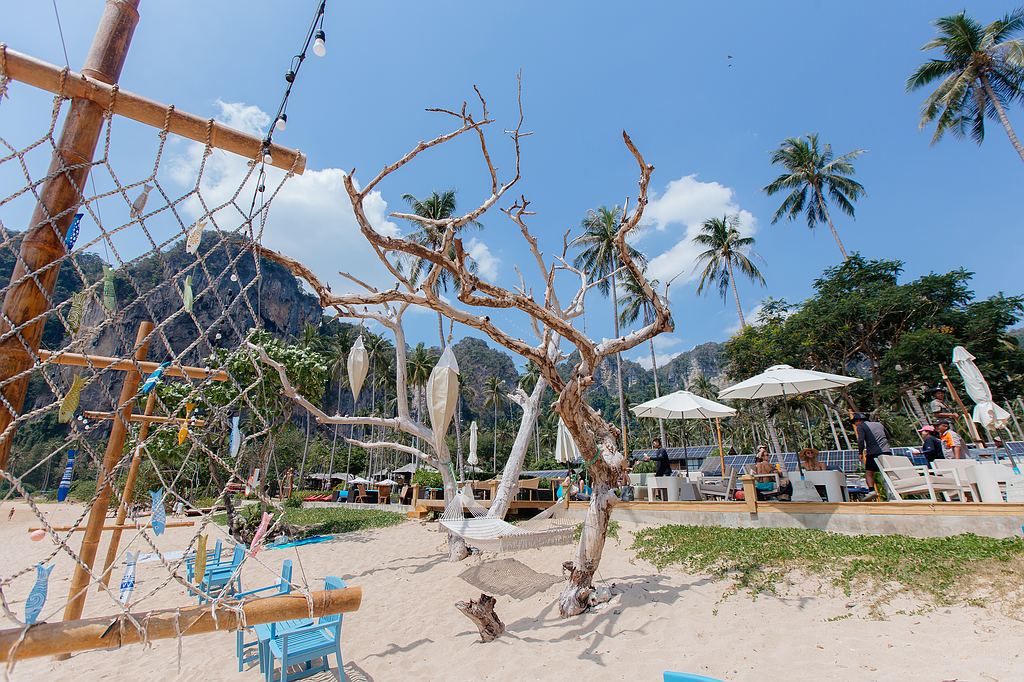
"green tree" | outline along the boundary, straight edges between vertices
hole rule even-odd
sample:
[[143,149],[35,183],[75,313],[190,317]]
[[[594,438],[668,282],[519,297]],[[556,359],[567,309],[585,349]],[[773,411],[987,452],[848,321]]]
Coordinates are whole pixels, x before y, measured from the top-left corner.
[[502,404],[506,399],[506,387],[504,381],[498,377],[492,375],[486,379],[483,387],[484,401],[484,407],[493,406],[493,458],[492,463],[494,471],[498,471],[496,461],[497,455],[498,433],[498,411]]
[[[622,309],[619,316],[620,322],[625,325],[633,324],[642,316],[644,325],[649,325],[653,318],[653,307],[651,301],[646,295],[640,282],[630,274],[622,279],[623,301]],[[648,342],[650,351],[655,397],[660,397],[660,389],[657,360],[653,336]],[[658,419],[659,433],[662,443],[666,443],[664,423],[664,419]],[[657,289],[660,284],[656,279],[649,282],[652,289]]]
[[413,389],[416,401],[417,418],[422,422],[425,405],[425,388],[432,370],[437,360],[430,352],[422,341],[409,353],[407,360],[407,377],[410,385]]
[[735,215],[713,218],[704,221],[700,231],[693,239],[694,243],[708,248],[697,256],[697,267],[704,266],[699,282],[697,293],[703,293],[704,289],[710,285],[716,286],[724,301],[727,296],[727,291],[731,287],[737,309],[741,329],[747,327],[738,293],[735,274],[735,269],[754,282],[765,286],[764,277],[749,256],[756,255],[752,248],[755,241],[753,237],[742,235],[739,230],[740,224],[739,215]]
[[[619,266],[618,249],[614,241],[622,220],[622,209],[618,205],[611,208],[604,206],[591,210],[581,223],[584,233],[572,243],[581,249],[574,260],[575,266],[590,274],[591,280],[600,280],[598,290],[605,295],[611,294],[613,305],[613,323],[615,336],[619,337],[619,304],[616,272]],[[616,367],[620,422],[624,447],[628,452],[627,439],[627,431],[621,361],[620,355],[616,353]],[[627,244],[627,249],[633,261],[642,266],[645,262],[644,256],[633,247]]]
[[1024,8],[1019,8],[985,26],[963,12],[937,19],[934,23],[939,34],[922,47],[923,51],[937,49],[942,51],[941,58],[930,60],[916,69],[906,82],[907,92],[917,90],[938,81],[938,85],[926,98],[922,106],[921,127],[935,123],[934,144],[948,131],[958,138],[966,133],[979,144],[984,140],[986,117],[999,120],[1019,156],[1024,160],[1024,149],[1007,116],[1006,109],[1013,101],[1024,97],[1024,40],[1017,37],[1024,29]]
[[854,202],[865,193],[863,186],[851,177],[855,172],[853,160],[865,152],[859,149],[835,158],[831,147],[828,143],[820,150],[817,133],[812,133],[803,138],[788,138],[772,153],[771,163],[782,167],[785,171],[763,189],[770,196],[780,192],[788,192],[787,196],[775,213],[772,220],[773,225],[783,217],[794,220],[804,213],[809,228],[813,229],[819,222],[827,223],[844,259],[850,258],[830,217],[826,197],[851,218],[855,215]]

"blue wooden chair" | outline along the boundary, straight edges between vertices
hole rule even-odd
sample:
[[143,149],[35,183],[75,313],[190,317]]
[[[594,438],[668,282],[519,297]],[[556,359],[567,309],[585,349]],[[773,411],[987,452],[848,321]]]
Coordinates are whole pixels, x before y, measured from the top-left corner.
[[[222,546],[222,539],[216,539],[214,550],[208,550],[207,555],[206,568],[207,570],[221,563]],[[186,558],[186,562],[187,582],[192,583],[194,580],[196,557],[194,553]]]
[[[286,682],[306,677],[315,673],[329,670],[328,657],[333,654],[337,657],[339,678],[342,682],[346,681],[340,644],[342,617],[341,613],[320,618],[317,623],[283,632],[279,631],[269,641],[267,649],[267,664],[264,671],[266,682],[274,682],[275,661],[280,661],[281,669],[280,682]],[[346,585],[344,581],[334,576],[327,576],[325,580],[325,589],[344,589]],[[303,671],[289,676],[288,668],[294,665],[303,665]],[[313,660],[323,659],[317,667],[313,667]]]
[[[238,658],[238,671],[242,672],[244,664],[253,659],[246,656],[246,649],[256,644],[261,673],[264,669],[265,653],[265,644],[273,637],[271,623],[252,626],[257,638],[248,642],[244,641],[245,629],[239,629],[236,633],[236,654]],[[283,562],[281,570],[281,579],[277,583],[243,592],[238,592],[233,595],[236,599],[243,600],[247,597],[267,592],[266,596],[275,596],[289,594],[291,590],[292,563],[290,559]],[[302,621],[302,625],[307,625],[312,622],[308,619]]]
[[724,682],[718,679],[691,673],[684,673],[665,671],[664,673],[663,682]]
[[232,556],[231,563],[221,563],[207,569],[200,585],[202,591],[199,595],[199,604],[205,603],[206,599],[203,593],[208,594],[218,593],[227,588],[237,591],[241,590],[241,580],[240,575],[236,575],[236,571],[243,561],[247,548],[241,544],[236,544]]

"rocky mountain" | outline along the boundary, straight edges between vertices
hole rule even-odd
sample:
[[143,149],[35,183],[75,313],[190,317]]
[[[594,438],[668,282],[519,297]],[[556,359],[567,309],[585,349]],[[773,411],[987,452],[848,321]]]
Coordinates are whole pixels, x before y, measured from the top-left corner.
[[510,355],[502,351],[494,349],[481,339],[470,337],[465,337],[451,347],[459,364],[461,383],[467,387],[464,396],[467,408],[474,414],[480,414],[483,410],[484,397],[482,389],[486,380],[492,376],[497,376],[504,381],[509,390],[514,389],[518,381],[518,373]]
[[716,342],[707,342],[696,346],[692,350],[681,353],[663,366],[658,368],[659,379],[663,390],[678,390],[690,385],[701,375],[707,377],[711,382],[720,387],[727,385],[728,379],[725,374],[725,368],[724,345]]

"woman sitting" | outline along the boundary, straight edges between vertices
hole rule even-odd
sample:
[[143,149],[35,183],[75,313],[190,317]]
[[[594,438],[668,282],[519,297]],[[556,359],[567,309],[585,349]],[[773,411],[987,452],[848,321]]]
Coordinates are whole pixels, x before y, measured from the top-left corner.
[[826,469],[826,465],[818,460],[819,450],[810,447],[802,449],[799,455],[800,463],[804,471],[822,471]]
[[[755,456],[755,463],[748,472],[755,477],[755,486],[759,494],[778,492],[775,481],[771,475],[780,475],[776,468],[770,461],[770,454],[766,445],[759,446]],[[780,476],[780,485],[782,476]]]

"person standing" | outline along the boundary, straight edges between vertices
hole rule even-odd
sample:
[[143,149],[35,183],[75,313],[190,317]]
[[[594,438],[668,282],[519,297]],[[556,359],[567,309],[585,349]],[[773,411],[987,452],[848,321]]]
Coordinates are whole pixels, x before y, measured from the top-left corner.
[[910,449],[912,454],[925,456],[929,464],[935,460],[940,458],[944,458],[943,446],[941,440],[935,435],[936,431],[934,427],[930,425],[926,425],[918,430],[923,439],[922,447]]
[[851,418],[857,435],[858,449],[865,467],[865,474],[867,485],[873,489],[873,494],[869,494],[868,498],[880,497],[880,477],[877,457],[881,455],[891,455],[891,449],[885,427],[879,422],[870,420],[866,414],[857,412]]
[[932,389],[932,395],[933,399],[929,402],[929,411],[933,422],[943,419],[952,420],[956,419],[957,415],[951,406],[947,402],[945,389],[940,386]]
[[942,419],[937,422],[939,437],[943,445],[946,458],[961,459],[964,457],[964,440],[951,428],[950,421],[946,419]]
[[670,462],[669,455],[666,449],[662,445],[660,438],[654,438],[652,442],[652,448],[654,451],[654,458],[647,454],[644,458],[645,461],[655,460],[657,463],[657,467],[655,475],[659,477],[664,476],[671,476],[672,472]]

